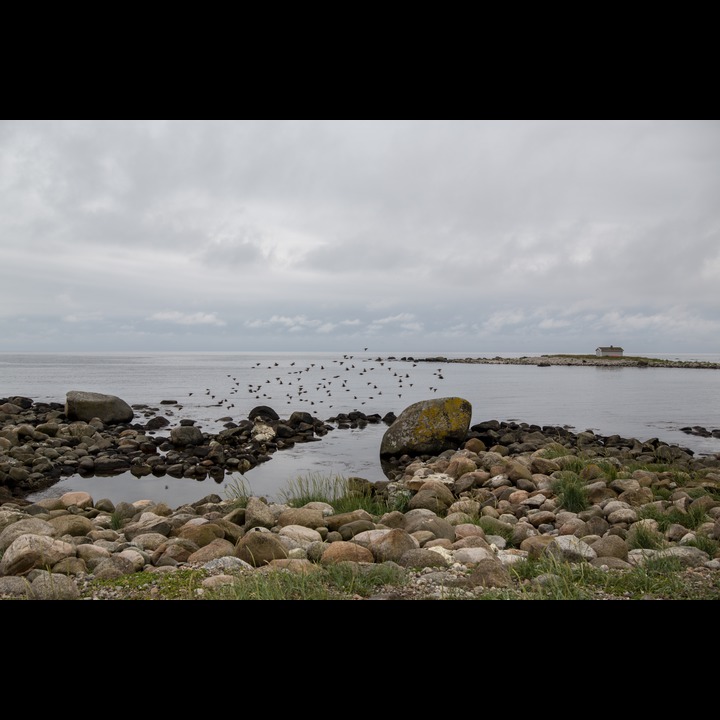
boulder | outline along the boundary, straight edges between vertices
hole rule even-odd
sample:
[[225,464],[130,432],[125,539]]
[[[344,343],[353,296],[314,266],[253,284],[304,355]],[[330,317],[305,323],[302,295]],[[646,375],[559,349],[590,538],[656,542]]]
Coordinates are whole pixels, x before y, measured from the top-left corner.
[[437,455],[448,449],[456,449],[465,442],[472,415],[472,407],[470,401],[457,397],[447,397],[418,402],[406,408],[386,431],[381,442],[380,457],[424,454]]
[[329,544],[322,554],[320,561],[322,565],[338,564],[344,562],[374,563],[374,557],[372,553],[369,549],[354,542],[342,541],[337,541]]
[[278,413],[272,408],[268,406],[263,405],[254,407],[249,413],[247,418],[253,422],[257,419],[275,422],[280,420]]
[[245,534],[235,545],[235,556],[255,567],[260,567],[269,563],[273,560],[287,558],[289,553],[277,536],[269,530],[258,527]]
[[203,435],[201,430],[194,426],[181,426],[173,427],[170,432],[170,441],[175,445],[179,447],[198,445],[202,444],[203,440]]
[[8,402],[0,405],[0,413],[4,413],[10,415],[16,415],[22,413],[23,409],[19,406]]
[[0,562],[0,575],[26,575],[33,569],[37,568],[41,569],[51,567],[65,558],[76,556],[75,546],[64,541],[43,535],[24,534],[17,537],[5,551]]
[[414,537],[404,530],[397,528],[391,530],[369,543],[368,549],[372,552],[375,562],[380,563],[389,561],[398,562],[407,551],[419,548],[419,543]]
[[88,422],[95,418],[99,418],[102,422],[107,424],[128,423],[134,418],[134,412],[130,405],[117,396],[93,392],[77,391],[70,391],[66,393],[65,414],[69,420],[79,420]]

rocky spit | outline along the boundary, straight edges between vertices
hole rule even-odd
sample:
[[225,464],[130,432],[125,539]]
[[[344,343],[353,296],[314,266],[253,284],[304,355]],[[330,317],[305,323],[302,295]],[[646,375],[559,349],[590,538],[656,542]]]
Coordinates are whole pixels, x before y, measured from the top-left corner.
[[629,367],[652,368],[658,367],[669,368],[720,369],[720,363],[704,361],[692,361],[670,360],[641,357],[613,357],[570,355],[537,355],[512,358],[498,356],[492,357],[480,357],[448,358],[444,356],[435,356],[416,358],[412,356],[405,356],[398,358],[393,356],[383,359],[389,361],[443,363],[532,365],[541,367],[562,366],[578,366]]
[[[389,562],[408,572],[405,587],[377,594],[378,598],[435,599],[453,595],[475,599],[488,589],[512,586],[510,566],[525,559],[551,556],[563,562],[586,563],[611,571],[633,568],[658,555],[671,555],[699,576],[720,573],[720,559],[691,544],[700,535],[720,541],[720,461],[717,456],[697,458],[687,450],[655,440],[645,442],[617,436],[598,436],[589,431],[574,434],[565,428],[490,421],[472,426],[460,446],[432,456],[400,456],[389,463],[387,483],[371,484],[358,477],[348,480],[357,491],[377,494],[392,506],[404,508],[375,517],[363,510],[339,514],[329,503],[315,502],[296,508],[250,496],[245,505],[213,495],[175,509],[150,501],[116,504],[78,492],[30,503],[16,491],[36,470],[25,459],[70,462],[77,471],[83,458],[102,458],[103,446],[136,457],[153,456],[144,428],[98,428],[96,423],[64,423],[60,409],[30,405],[4,427],[0,477],[15,483],[0,506],[0,597],[7,599],[116,599],[116,591],[94,587],[93,580],[112,579],[139,572],[171,573],[183,568],[202,568],[206,575],[197,591],[198,597],[219,586],[236,582],[239,575],[280,569],[290,572],[310,572],[330,563],[350,562],[362,567]],[[567,472],[577,472],[584,485],[590,507],[577,513],[564,509],[556,480]],[[643,519],[646,509],[707,519],[696,529],[677,521],[660,533],[656,519]],[[663,550],[637,549],[634,539],[642,532],[658,533]],[[215,437],[207,442],[206,471],[225,448]],[[629,464],[672,465],[673,471],[631,470]],[[44,422],[29,421],[33,410]]]

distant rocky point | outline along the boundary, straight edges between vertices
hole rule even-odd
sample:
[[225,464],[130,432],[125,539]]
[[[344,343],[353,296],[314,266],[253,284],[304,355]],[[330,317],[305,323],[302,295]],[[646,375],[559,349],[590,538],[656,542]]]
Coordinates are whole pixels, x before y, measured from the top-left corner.
[[559,366],[600,366],[623,367],[652,367],[720,369],[720,363],[700,361],[686,361],[649,358],[640,356],[604,357],[593,355],[577,355],[558,354],[554,355],[524,356],[517,358],[509,358],[497,356],[491,358],[481,357],[450,358],[443,356],[417,357],[410,356],[378,358],[378,361],[449,363],[482,364],[535,365],[540,367]]

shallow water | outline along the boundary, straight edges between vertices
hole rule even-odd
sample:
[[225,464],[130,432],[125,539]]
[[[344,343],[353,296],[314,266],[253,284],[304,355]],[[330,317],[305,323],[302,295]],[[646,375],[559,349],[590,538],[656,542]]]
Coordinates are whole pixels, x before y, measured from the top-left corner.
[[[298,409],[323,419],[356,409],[368,413],[399,413],[411,403],[435,397],[461,396],[473,404],[473,423],[493,419],[548,425],[566,425],[575,432],[588,429],[604,435],[616,434],[645,440],[656,437],[706,455],[720,452],[720,439],[695,437],[680,431],[685,426],[720,427],[720,371],[707,369],[508,365],[386,361],[368,353],[233,353],[19,354],[0,353],[0,397],[24,395],[38,401],[63,402],[69,389],[116,394],[130,404],[146,404],[175,425],[183,418],[193,419],[203,431],[214,433],[222,430],[227,419],[243,420],[255,405],[269,405],[285,418]],[[58,495],[69,490],[86,490],[96,500],[104,496],[115,502],[149,498],[175,507],[214,492],[225,497],[239,481],[256,493],[275,498],[298,477],[313,475],[358,475],[373,481],[384,479],[377,454],[386,425],[382,423],[355,430],[333,430],[321,440],[274,453],[271,460],[242,475],[229,475],[222,481],[150,476],[138,479],[129,473],[108,477],[69,477],[37,496]],[[444,357],[517,357],[518,353],[453,353]],[[718,362],[718,356],[655,355],[661,357]],[[136,409],[136,423],[147,421],[144,412]],[[176,400],[178,405],[161,405],[161,400]],[[426,353],[415,357],[431,357],[442,353]],[[157,436],[170,434],[167,428]]]

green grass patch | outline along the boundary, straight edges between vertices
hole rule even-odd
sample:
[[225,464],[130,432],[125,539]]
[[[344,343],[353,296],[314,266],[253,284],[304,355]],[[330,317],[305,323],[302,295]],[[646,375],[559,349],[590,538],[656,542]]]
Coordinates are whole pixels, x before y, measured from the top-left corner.
[[640,509],[639,515],[641,519],[651,519],[656,521],[661,532],[666,532],[671,525],[676,524],[681,525],[689,530],[694,530],[708,520],[709,516],[704,508],[696,506],[690,506],[686,512],[676,506],[672,505],[666,509],[662,510],[652,505],[646,505]]
[[652,505],[648,504],[639,509],[638,516],[641,520],[650,519],[656,521],[658,525],[658,529],[662,532],[664,532],[669,528],[671,521],[667,512],[667,511]]
[[516,563],[510,567],[510,573],[517,578],[520,590],[525,599],[558,600],[587,600],[595,598],[599,587],[602,588],[606,580],[605,572],[584,562],[580,563],[568,563],[553,557],[544,557]]
[[575,472],[567,470],[563,470],[553,474],[553,478],[552,487],[557,496],[560,507],[572,512],[577,513],[587,509],[590,505],[585,481]]
[[109,594],[108,599],[139,600],[145,600],[154,597],[166,600],[190,600],[197,599],[202,580],[206,576],[206,572],[193,569],[181,569],[174,572],[162,575],[145,571],[122,576],[115,579],[93,581],[92,587],[101,590],[105,589]]
[[357,597],[367,598],[382,588],[401,585],[404,580],[404,571],[397,567],[383,564],[373,565],[360,565],[353,563],[339,563],[320,568],[313,572],[299,573],[286,570],[259,571],[243,574],[232,584],[204,593],[205,599],[228,600],[339,600]]
[[629,549],[662,549],[667,545],[661,532],[643,523],[635,523],[628,533],[626,540]]
[[682,525],[690,530],[695,530],[701,525],[709,520],[706,508],[700,506],[692,505],[685,512],[675,506],[668,507],[668,514],[672,522]]
[[[544,558],[516,563],[510,569],[518,584],[519,590],[504,591],[505,599],[554,600],[622,599],[629,600],[656,599],[720,599],[720,589],[718,582],[701,587],[685,580],[682,575],[684,568],[680,560],[673,557],[648,558],[644,564],[628,570],[604,570],[585,563],[566,563],[554,558]],[[502,599],[495,594],[485,594],[483,599]]]
[[617,479],[619,470],[618,466],[612,462],[606,459],[601,459],[599,458],[595,460],[595,464],[600,468],[604,475],[606,480],[611,482]]
[[579,474],[590,461],[573,455],[565,455],[567,456],[555,458],[555,460],[561,467],[563,471],[567,471]]
[[696,486],[692,487],[686,487],[685,492],[694,500],[705,495],[710,494],[706,489],[701,486]]
[[202,580],[208,576],[204,570],[182,569],[166,574],[144,572],[136,573],[109,580],[95,580],[86,592],[90,596],[93,590],[107,594],[107,599],[139,600],[152,598],[166,600],[326,600],[349,599],[353,597],[368,597],[382,588],[402,585],[405,579],[405,571],[397,566],[386,564],[366,565],[351,563],[340,563],[327,566],[313,566],[315,571],[300,573],[283,569],[275,570],[255,570],[238,574],[234,583],[214,589],[202,588]]
[[241,576],[234,582],[204,593],[205,599],[214,600],[329,600],[342,599],[342,595],[334,592],[325,581],[323,577],[319,577],[317,573],[300,573],[284,571],[260,572],[256,571],[245,575]]
[[667,501],[672,496],[673,490],[669,488],[657,486],[652,487],[653,498],[656,500],[662,500]]
[[710,558],[718,557],[720,554],[720,542],[702,533],[696,534],[694,539],[687,543],[688,546],[696,547],[709,555]]
[[671,557],[648,558],[642,565],[629,570],[616,573],[609,573],[605,585],[605,591],[616,596],[624,596],[630,599],[639,599],[652,597],[681,599],[687,592],[678,574],[682,571],[683,567],[679,559]]
[[279,494],[281,501],[294,507],[300,507],[310,502],[325,502],[333,505],[338,501],[347,497],[350,491],[347,479],[340,475],[328,476],[317,473],[312,473],[308,475],[300,476],[288,482],[283,490]]
[[337,514],[363,508],[374,517],[394,510],[405,511],[411,497],[411,493],[402,493],[390,501],[386,495],[377,494],[375,485],[360,478],[347,478],[340,475],[328,476],[317,473],[311,473],[289,482],[279,494],[281,501],[293,507],[301,507],[310,502],[324,502],[332,505]]

